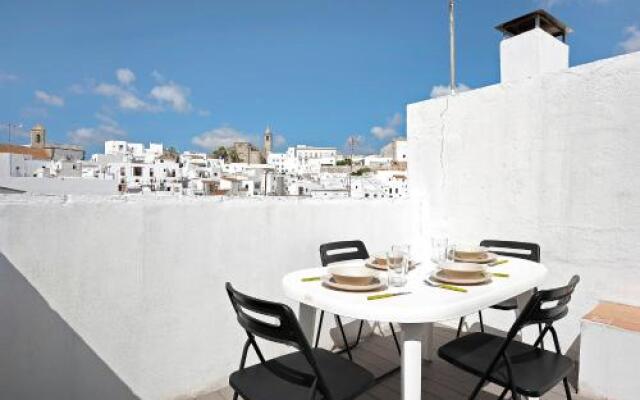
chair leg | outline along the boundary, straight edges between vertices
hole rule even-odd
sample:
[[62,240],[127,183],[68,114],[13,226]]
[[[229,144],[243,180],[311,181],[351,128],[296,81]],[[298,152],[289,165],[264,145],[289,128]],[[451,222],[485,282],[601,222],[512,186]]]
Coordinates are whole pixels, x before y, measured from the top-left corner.
[[396,333],[392,323],[389,323],[390,328],[392,333],[395,344],[399,355],[401,355],[401,349]]
[[456,337],[459,338],[461,334],[462,327],[465,320],[465,317],[461,317],[459,321]]
[[320,315],[319,322],[316,334],[316,338],[314,348],[317,348],[319,343],[320,335],[323,321],[324,315],[324,311],[321,311]]
[[336,315],[336,320],[338,324],[343,340],[344,344],[349,360],[353,361],[352,355],[348,343],[340,317]]
[[358,345],[360,340],[363,327],[364,321],[365,320],[361,320],[360,323],[358,333],[356,339],[356,341],[353,347],[354,348]]
[[469,400],[473,400],[478,394],[486,381],[487,380],[483,377],[478,383],[475,387],[472,393],[469,397]]
[[509,389],[510,388],[506,387],[504,389],[497,400],[503,400],[506,395],[509,391]]
[[566,376],[563,380],[564,387],[566,395],[567,400],[572,400],[572,397],[570,388],[567,377]]
[[484,333],[485,331],[483,320],[482,311],[478,311],[481,332]]
[[[542,329],[542,324],[540,323],[538,323],[538,326],[540,335],[542,335],[543,327]],[[544,344],[544,340],[541,340],[540,343],[541,349],[543,350],[545,349]]]

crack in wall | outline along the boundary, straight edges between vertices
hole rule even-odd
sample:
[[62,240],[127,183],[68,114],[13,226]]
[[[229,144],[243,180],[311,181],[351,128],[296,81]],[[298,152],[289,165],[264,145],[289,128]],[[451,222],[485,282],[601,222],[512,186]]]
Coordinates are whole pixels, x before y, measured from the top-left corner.
[[445,136],[446,124],[444,119],[449,107],[449,97],[451,96],[446,96],[445,101],[445,107],[440,114],[441,123],[440,138],[440,153],[439,157],[440,161],[440,165],[442,176],[442,182],[441,186],[443,193],[446,185],[446,175],[445,164],[444,160],[446,141],[445,143],[446,138]]

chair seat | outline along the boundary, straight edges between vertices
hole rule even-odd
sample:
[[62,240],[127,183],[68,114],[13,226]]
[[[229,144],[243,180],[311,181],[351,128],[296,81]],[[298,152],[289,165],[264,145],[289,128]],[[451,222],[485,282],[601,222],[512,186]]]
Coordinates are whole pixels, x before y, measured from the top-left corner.
[[514,297],[489,307],[493,309],[506,310],[516,310],[518,307],[517,301],[515,297]]
[[[573,361],[568,357],[549,351],[539,349],[527,344],[514,340],[508,346],[507,353],[512,364],[512,369],[516,390],[525,396],[540,397],[561,381],[573,368]],[[451,341],[441,347],[438,353],[441,358],[462,369],[477,376],[483,376],[504,342],[504,338],[484,333],[473,333]],[[504,387],[509,387],[509,382],[506,364],[502,358],[493,370],[488,380]]]
[[[246,400],[267,400],[282,399],[293,400],[300,399],[309,400],[310,388],[293,384],[278,377],[272,373],[264,365],[258,364],[232,373],[229,379],[230,386]],[[326,350],[317,348],[312,350],[322,374],[332,395],[335,400],[347,400],[352,399],[365,392],[374,383],[374,376],[369,371],[338,355]],[[301,352],[296,352],[273,359],[291,368],[309,374],[313,374],[312,369]],[[317,392],[317,399],[322,399],[321,393]]]

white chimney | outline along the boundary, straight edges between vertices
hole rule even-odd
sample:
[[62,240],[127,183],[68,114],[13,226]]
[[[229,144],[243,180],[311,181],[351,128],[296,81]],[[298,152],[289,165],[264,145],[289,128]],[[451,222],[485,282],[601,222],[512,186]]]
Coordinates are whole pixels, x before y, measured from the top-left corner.
[[562,70],[569,67],[569,46],[565,43],[567,34],[572,31],[567,26],[545,11],[538,10],[495,27],[503,33],[504,37],[500,44],[500,62],[501,82],[509,82],[523,79],[544,73]]

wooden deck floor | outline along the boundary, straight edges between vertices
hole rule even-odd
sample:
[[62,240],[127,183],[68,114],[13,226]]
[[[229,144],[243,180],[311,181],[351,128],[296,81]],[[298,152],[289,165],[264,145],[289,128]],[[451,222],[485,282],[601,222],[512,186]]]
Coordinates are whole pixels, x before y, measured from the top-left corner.
[[[478,380],[474,376],[454,367],[436,356],[433,362],[423,362],[422,371],[422,398],[428,400],[460,400],[467,399]],[[399,358],[391,336],[374,335],[369,337],[353,351],[354,360],[361,365],[368,369],[377,376],[398,365]],[[357,399],[361,400],[400,400],[400,374],[396,373],[375,386],[368,392]],[[434,336],[437,347],[454,338],[456,331],[437,324]],[[496,400],[502,389],[492,384],[488,384],[476,399],[481,400]],[[232,400],[232,391],[228,387],[200,398],[197,400]],[[545,400],[565,400],[565,394],[561,384],[541,398]],[[572,390],[573,400],[587,400],[587,398],[579,396]]]

